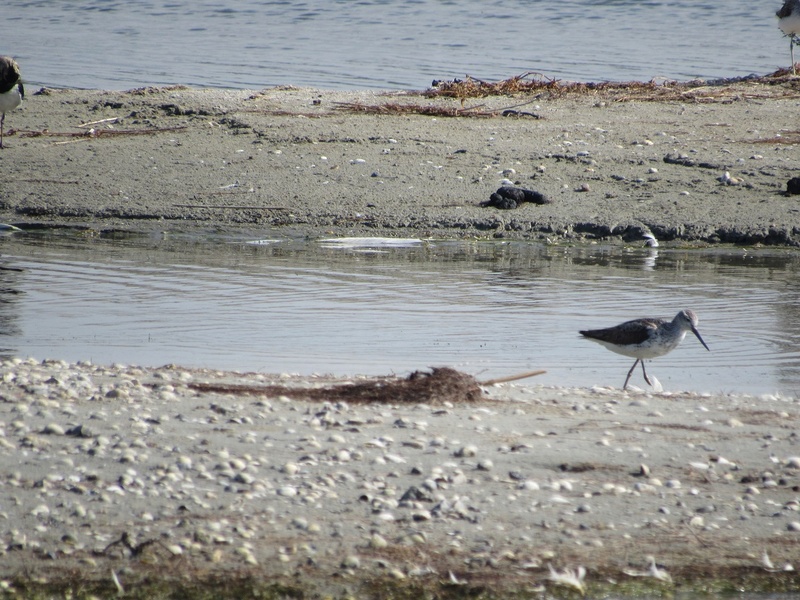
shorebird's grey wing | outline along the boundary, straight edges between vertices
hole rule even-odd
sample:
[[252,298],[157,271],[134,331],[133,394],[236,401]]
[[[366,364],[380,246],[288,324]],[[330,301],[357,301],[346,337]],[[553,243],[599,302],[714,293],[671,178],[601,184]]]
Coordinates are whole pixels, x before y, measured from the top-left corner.
[[0,56],[0,93],[7,93],[14,87],[19,80],[19,73],[18,68],[13,60],[5,56]]
[[785,18],[790,16],[792,12],[793,4],[798,0],[786,0],[781,8],[776,12],[776,16],[780,18]]
[[643,343],[651,337],[651,332],[657,328],[663,321],[659,319],[637,319],[612,327],[603,329],[579,331],[583,336],[589,338],[621,346],[636,345]]

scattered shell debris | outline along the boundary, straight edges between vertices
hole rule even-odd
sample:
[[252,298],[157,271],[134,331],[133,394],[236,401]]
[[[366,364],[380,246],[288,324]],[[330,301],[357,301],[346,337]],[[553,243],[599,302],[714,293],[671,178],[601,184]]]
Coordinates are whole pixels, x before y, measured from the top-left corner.
[[[0,541],[0,578],[13,587],[24,581],[69,582],[80,572],[82,580],[105,581],[116,594],[151,575],[211,577],[234,571],[268,581],[302,582],[303,589],[337,593],[360,580],[420,581],[469,587],[502,576],[504,589],[528,589],[558,585],[582,594],[610,581],[634,580],[669,586],[717,573],[738,582],[744,572],[779,579],[783,588],[800,589],[800,576],[792,569],[800,542],[800,464],[797,451],[800,402],[792,398],[632,392],[601,388],[560,388],[514,382],[484,388],[472,377],[447,368],[385,378],[273,375],[182,368],[172,365],[157,368],[13,359],[0,362]],[[743,425],[733,430],[728,423],[733,417]]]

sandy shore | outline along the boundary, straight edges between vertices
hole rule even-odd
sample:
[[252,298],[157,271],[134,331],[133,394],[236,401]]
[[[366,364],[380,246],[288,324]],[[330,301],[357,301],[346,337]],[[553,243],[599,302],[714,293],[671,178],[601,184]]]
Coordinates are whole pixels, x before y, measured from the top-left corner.
[[[8,149],[1,153],[0,220],[17,225],[71,224],[101,229],[168,229],[247,227],[301,236],[350,235],[473,237],[562,240],[614,237],[636,242],[649,229],[663,242],[800,244],[799,196],[786,196],[787,180],[800,174],[797,149],[800,134],[794,115],[800,110],[800,82],[786,77],[703,87],[683,87],[665,94],[636,89],[557,94],[550,89],[537,94],[464,99],[430,98],[417,93],[383,94],[284,88],[255,92],[198,90],[178,87],[121,92],[46,90],[29,94],[22,108],[7,115]],[[551,204],[525,204],[511,211],[479,207],[505,180],[546,195]],[[425,113],[461,113],[472,116],[432,116]],[[517,112],[500,117],[508,106]]]
[[388,591],[416,595],[423,589],[448,597],[565,590],[552,573],[586,570],[585,579],[572,581],[591,595],[698,590],[797,590],[800,541],[800,405],[796,399],[629,393],[611,389],[563,389],[505,383],[482,389],[467,375],[432,383],[427,375],[410,382],[383,381],[373,396],[354,391],[375,381],[337,381],[256,374],[7,360],[0,366],[3,547],[2,576],[16,590],[80,588],[84,593],[115,594],[118,587],[146,598],[162,586],[192,590],[211,588],[224,597],[241,597],[247,589],[271,590],[275,597],[387,597]]
[[[348,401],[340,382],[285,376],[14,360],[0,364],[1,586],[34,595],[48,592],[149,597],[168,589],[238,598],[257,590],[269,597],[419,597],[423,590],[445,597],[587,591],[590,595],[697,590],[799,590],[800,542],[800,405],[797,399],[545,388],[532,381],[481,388],[448,386],[410,402],[389,392],[377,402]],[[22,227],[70,226],[104,230],[168,231],[245,229],[288,236],[500,237],[558,242],[611,238],[637,244],[650,231],[664,244],[800,244],[800,197],[785,194],[787,180],[800,174],[797,150],[800,79],[785,79],[677,89],[667,101],[623,91],[465,99],[466,116],[444,116],[462,109],[461,101],[413,94],[342,93],[287,88],[248,92],[168,88],[122,92],[42,90],[6,118],[8,148],[0,152],[0,221]],[[505,181],[543,194],[550,202],[503,210],[479,206]]]

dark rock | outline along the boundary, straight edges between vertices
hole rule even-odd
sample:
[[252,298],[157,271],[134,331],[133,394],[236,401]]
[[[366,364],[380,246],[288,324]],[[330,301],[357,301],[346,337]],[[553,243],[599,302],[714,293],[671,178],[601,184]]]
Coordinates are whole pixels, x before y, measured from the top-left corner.
[[787,193],[791,195],[800,195],[800,177],[795,177],[788,180],[787,185]]
[[715,163],[697,161],[686,156],[673,153],[668,153],[663,159],[664,163],[690,167],[695,167],[719,170],[723,170],[723,166],[719,164]]
[[505,210],[516,208],[518,205],[527,202],[541,205],[551,203],[551,200],[543,194],[539,192],[518,187],[508,186],[503,186],[491,195],[489,200],[481,203],[480,206],[485,207],[492,207]]

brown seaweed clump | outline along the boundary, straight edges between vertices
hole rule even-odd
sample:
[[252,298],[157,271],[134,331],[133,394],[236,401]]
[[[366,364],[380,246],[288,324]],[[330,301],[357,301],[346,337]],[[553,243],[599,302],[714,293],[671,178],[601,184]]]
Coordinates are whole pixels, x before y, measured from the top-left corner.
[[307,389],[289,386],[275,385],[259,386],[212,383],[190,383],[188,387],[199,392],[276,397],[282,396],[300,400],[358,403],[418,403],[431,404],[477,402],[484,397],[479,383],[472,376],[448,367],[433,367],[430,372],[415,371],[405,378],[386,376],[353,383],[342,383],[330,386]]

